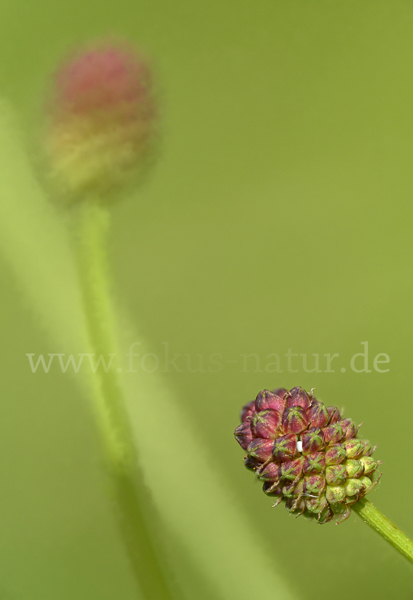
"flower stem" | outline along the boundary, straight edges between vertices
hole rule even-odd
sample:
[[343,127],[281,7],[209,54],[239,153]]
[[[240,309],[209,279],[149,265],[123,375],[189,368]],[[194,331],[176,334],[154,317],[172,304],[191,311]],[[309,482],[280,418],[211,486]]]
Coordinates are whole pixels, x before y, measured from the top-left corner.
[[[151,502],[144,484],[131,429],[119,380],[121,369],[118,365],[118,356],[115,329],[115,320],[109,292],[107,260],[105,249],[106,234],[109,224],[109,211],[90,200],[79,206],[79,234],[78,257],[79,274],[83,293],[84,307],[92,348],[95,355],[95,369],[93,379],[95,410],[105,450],[108,468],[112,485],[112,495],[117,505],[117,514],[119,526],[136,580],[143,595],[146,600],[170,600],[172,596],[170,591],[155,548],[153,544],[144,511],[145,506]],[[149,511],[145,509],[146,518]]]
[[413,562],[413,541],[409,538],[390,521],[368,500],[363,498],[351,507],[365,522],[402,554],[411,561]]

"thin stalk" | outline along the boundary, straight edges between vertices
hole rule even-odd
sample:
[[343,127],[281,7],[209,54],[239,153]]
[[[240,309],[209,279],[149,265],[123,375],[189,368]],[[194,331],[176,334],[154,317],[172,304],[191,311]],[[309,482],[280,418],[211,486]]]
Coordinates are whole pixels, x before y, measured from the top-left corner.
[[93,375],[95,392],[94,397],[96,413],[104,447],[112,485],[113,498],[116,502],[118,522],[136,580],[146,600],[171,600],[172,596],[154,546],[144,514],[145,499],[148,495],[144,484],[131,429],[119,380],[118,354],[115,331],[115,320],[109,292],[107,259],[105,249],[106,235],[109,225],[109,211],[90,200],[81,206],[79,212],[79,234],[78,257],[79,274],[83,293],[84,306],[91,343],[95,356],[95,364],[102,357],[98,367]]
[[351,507],[361,518],[390,544],[413,563],[413,541],[409,538],[390,521],[368,500],[363,498]]

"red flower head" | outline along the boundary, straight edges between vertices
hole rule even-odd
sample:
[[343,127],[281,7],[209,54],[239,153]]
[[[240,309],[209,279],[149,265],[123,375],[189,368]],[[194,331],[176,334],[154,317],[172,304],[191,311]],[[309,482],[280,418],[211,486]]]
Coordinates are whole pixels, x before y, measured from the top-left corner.
[[326,523],[339,514],[338,523],[350,516],[350,506],[371,491],[379,481],[376,470],[379,463],[370,457],[374,450],[367,440],[358,439],[353,421],[347,418],[342,420],[337,407],[327,407],[299,386],[287,392],[283,387],[272,392],[265,390],[259,393],[255,401],[244,406],[241,413],[241,424],[235,429],[235,437],[247,454],[243,463],[264,482],[263,489],[266,494],[277,497],[276,505],[284,500],[288,511],[316,518],[319,523]]

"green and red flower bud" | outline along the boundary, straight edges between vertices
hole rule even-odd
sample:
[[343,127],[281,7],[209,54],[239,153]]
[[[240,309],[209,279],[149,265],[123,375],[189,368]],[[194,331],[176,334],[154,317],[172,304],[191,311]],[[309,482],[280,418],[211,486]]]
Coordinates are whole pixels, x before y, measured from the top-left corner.
[[364,446],[363,452],[363,456],[371,456],[375,450],[377,446],[373,446],[368,440],[360,440],[363,442]]
[[318,452],[305,456],[304,461],[303,468],[303,472],[305,475],[316,474],[322,473],[325,469],[325,454],[322,452]]
[[268,390],[264,390],[258,394],[255,401],[255,408],[257,412],[268,409],[274,410],[281,413],[285,410],[286,401],[283,396],[280,396],[275,393]]
[[298,455],[297,446],[297,437],[293,434],[288,434],[279,437],[275,441],[273,445],[273,456],[278,462],[282,462],[293,458]]
[[314,513],[319,514],[328,507],[328,503],[324,493],[317,497],[306,497],[306,508],[310,513]]
[[347,496],[355,496],[357,495],[366,487],[360,479],[354,478],[352,478],[347,480],[346,485],[346,490]]
[[330,445],[335,444],[339,442],[344,438],[344,434],[342,429],[339,423],[334,424],[323,428],[323,432],[325,443]]
[[282,478],[294,481],[298,480],[302,474],[304,458],[300,456],[299,458],[287,461],[281,463],[281,474]]
[[317,401],[313,401],[311,408],[307,411],[310,427],[314,427],[321,428],[327,425],[329,419],[329,415],[327,409],[323,403]]
[[372,484],[372,480],[368,477],[364,476],[360,478],[360,481],[364,488],[365,489],[367,490]]
[[372,458],[369,456],[362,456],[359,461],[364,468],[364,474],[367,475],[375,471],[378,465],[378,461],[376,461]]
[[335,514],[332,509],[330,505],[327,500],[327,505],[320,511],[317,518],[317,522],[320,524],[324,524],[330,521],[334,518]]
[[311,401],[310,397],[304,389],[300,387],[296,387],[291,389],[287,396],[287,402],[286,406],[288,407],[298,406],[302,407],[306,411],[310,407]]
[[355,425],[352,419],[346,418],[348,419],[341,420],[339,423],[342,429],[345,436],[345,439],[351,439],[355,437],[356,435],[356,430]]
[[346,450],[339,444],[334,445],[328,448],[325,454],[326,465],[333,465],[342,463],[346,458]]
[[347,459],[346,463],[345,464],[348,478],[357,478],[364,474],[364,466],[361,460],[351,459]]
[[282,490],[283,496],[287,498],[294,498],[295,496],[295,483],[287,481],[283,483]]
[[346,481],[347,475],[346,466],[341,464],[331,465],[326,468],[326,476],[325,476],[327,484],[335,486],[336,485],[342,485]]
[[258,470],[257,469],[257,474],[260,479],[265,481],[269,481],[274,483],[278,483],[281,477],[281,470],[280,465],[274,462],[270,462],[264,465]]
[[347,458],[357,458],[361,457],[364,451],[365,447],[363,441],[356,438],[352,438],[354,439],[344,441],[343,446],[346,452]]
[[329,415],[329,419],[328,424],[333,424],[339,421],[340,421],[341,417],[340,418],[340,413],[337,407],[331,406],[327,408],[327,410]]
[[301,434],[302,448],[302,453],[305,455],[317,452],[321,450],[325,447],[324,435],[321,429],[316,428],[312,428],[307,431]]
[[304,490],[305,494],[312,496],[319,496],[324,490],[326,486],[326,480],[324,476],[318,475],[309,475],[304,478]]
[[298,498],[290,498],[286,500],[285,505],[286,510],[296,515],[297,516],[301,515],[306,510],[306,506],[305,499],[301,497],[296,497]]
[[253,437],[251,429],[251,424],[247,421],[245,421],[235,429],[234,434],[235,438],[242,448],[246,450],[250,442],[252,441]]
[[327,485],[326,493],[326,497],[327,501],[331,504],[337,504],[345,502],[346,496],[346,485],[339,485],[333,486]]
[[265,438],[255,438],[248,444],[247,451],[250,457],[255,459],[260,462],[264,462],[271,458],[272,454],[273,445],[273,441]]
[[267,409],[254,414],[252,420],[252,424],[251,429],[255,437],[259,437],[263,438],[274,439],[277,435],[278,429],[281,422],[281,416],[276,410]]
[[308,425],[308,421],[306,413],[304,409],[298,406],[294,406],[285,409],[282,419],[282,427],[285,433],[298,434],[305,430]]

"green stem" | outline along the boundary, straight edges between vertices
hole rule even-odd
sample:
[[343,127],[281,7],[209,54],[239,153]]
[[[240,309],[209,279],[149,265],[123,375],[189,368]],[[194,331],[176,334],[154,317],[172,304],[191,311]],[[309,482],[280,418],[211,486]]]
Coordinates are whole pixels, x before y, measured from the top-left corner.
[[390,521],[368,500],[363,498],[351,507],[365,522],[402,554],[411,561],[413,562],[413,541],[409,538]]
[[[144,514],[148,515],[150,511],[150,498],[144,484],[131,429],[119,380],[120,367],[118,367],[114,312],[110,300],[105,242],[106,234],[109,224],[109,212],[91,200],[80,206],[79,221],[79,240],[78,261],[80,278],[83,291],[84,305],[91,343],[95,356],[95,367],[100,356],[102,360],[93,376],[95,409],[104,446],[115,499],[117,504],[117,515],[121,533],[126,547],[134,574],[145,599],[150,600],[168,600],[172,598],[167,582],[154,546]],[[102,361],[106,361],[106,368]]]

